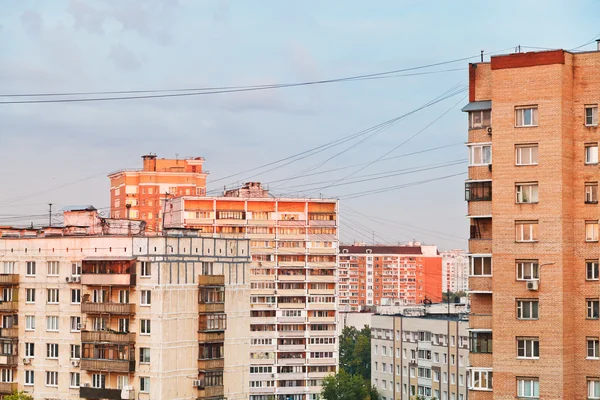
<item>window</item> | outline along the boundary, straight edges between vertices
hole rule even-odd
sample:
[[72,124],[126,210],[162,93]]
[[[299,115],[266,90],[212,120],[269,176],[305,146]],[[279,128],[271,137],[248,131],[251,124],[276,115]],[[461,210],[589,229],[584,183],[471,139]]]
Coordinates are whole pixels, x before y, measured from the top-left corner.
[[516,231],[516,242],[532,242],[538,240],[538,221],[518,221],[515,223]]
[[516,262],[517,274],[517,280],[535,280],[539,279],[539,267],[538,260],[519,260]]
[[519,397],[530,398],[539,398],[539,380],[536,378],[517,378],[517,394]]
[[483,256],[471,256],[471,276],[492,276],[492,258]]
[[46,386],[58,386],[58,372],[54,371],[46,371]]
[[150,277],[151,275],[151,263],[149,262],[141,262],[141,277]]
[[92,387],[95,388],[105,388],[106,379],[106,375],[102,374],[93,374],[92,377]]
[[598,144],[596,143],[587,143],[589,144],[585,144],[585,164],[598,164]]
[[479,110],[475,111],[469,112],[469,129],[475,129],[487,127],[491,126],[491,110]]
[[516,183],[516,203],[538,203],[538,183],[536,182],[534,183]]
[[598,221],[587,221],[585,222],[586,242],[597,242],[598,240]]
[[140,377],[140,392],[144,392],[146,393],[150,392],[150,378],[148,377]]
[[492,332],[482,332],[472,331],[470,335],[470,349],[472,353],[492,353],[492,342],[493,344],[492,336]]
[[80,304],[81,302],[81,290],[79,289],[71,289],[71,303],[74,304]]
[[25,370],[25,385],[29,386],[33,386],[35,383],[35,378],[34,371],[30,370]]
[[424,378],[431,379],[432,370],[429,368],[419,367],[418,370],[418,377],[420,378]]
[[146,306],[151,305],[151,291],[149,290],[142,290],[141,293],[141,303],[139,303],[143,306]]
[[25,343],[25,357],[28,358],[33,358],[35,355],[35,344],[33,343]]
[[491,152],[492,148],[490,143],[486,145],[473,145],[469,146],[469,166],[478,166],[487,165],[491,164],[492,160],[492,154]]
[[81,357],[81,345],[73,344],[71,344],[70,347],[70,358],[73,359],[80,359]]
[[82,271],[82,266],[81,262],[72,262],[71,266],[72,268],[71,274],[74,276],[80,276]]
[[539,358],[539,338],[517,338],[517,358]]
[[129,328],[130,322],[129,318],[119,318],[118,321],[118,331],[120,332],[127,333],[129,332]]
[[150,348],[140,348],[140,363],[150,363]]
[[587,319],[599,319],[599,303],[600,303],[598,299],[587,299]]
[[24,318],[26,318],[26,326],[25,330],[28,331],[35,331],[35,316],[29,315],[28,315]]
[[128,304],[129,302],[129,294],[130,294],[129,290],[125,289],[121,290],[119,290],[119,294],[118,297],[119,303],[124,304]]
[[598,182],[586,182],[585,185],[585,203],[588,204],[597,204],[598,202]]
[[80,331],[81,327],[81,317],[79,316],[71,316],[70,319],[70,329],[73,333],[74,332]]
[[440,380],[440,371],[433,371],[433,379],[435,382],[439,382]]
[[539,319],[539,300],[517,300],[517,319]]
[[26,275],[29,276],[35,276],[36,274],[36,262],[34,261],[27,261],[26,264]]
[[493,386],[493,372],[489,370],[479,370],[473,369],[471,375],[471,381],[470,390],[492,390]]
[[29,303],[35,303],[35,289],[31,288],[27,288],[26,291],[26,302]]
[[526,144],[524,145],[516,145],[516,165],[538,165],[538,144]]
[[58,316],[47,316],[47,331],[54,331],[58,332],[59,328],[59,320]]
[[538,110],[537,106],[529,106],[527,107],[519,107],[515,109],[516,118],[515,119],[515,127],[523,127],[538,126]]
[[142,319],[140,320],[141,328],[141,334],[144,334],[149,335],[151,332],[151,321],[147,319]]
[[599,343],[599,338],[595,337],[597,338],[587,338],[587,358],[590,359],[596,359],[600,358],[599,347],[600,341]]
[[71,372],[70,375],[70,387],[73,388],[78,388],[80,385],[80,373],[75,372]]
[[585,107],[585,125],[588,126],[597,126],[598,124],[598,105],[588,105],[586,106]]
[[588,399],[600,399],[600,380],[588,380]]
[[587,260],[586,263],[586,279],[589,280],[598,280],[599,278],[599,267],[598,260]]
[[50,304],[58,304],[59,302],[59,289],[47,289],[47,303]]
[[49,358],[58,358],[58,344],[49,343],[45,346],[47,346],[47,352],[46,357]]
[[478,181],[476,182],[465,182],[465,201],[487,201],[492,200],[492,181]]
[[48,261],[47,264],[47,275],[50,276],[58,276],[59,274],[59,262],[57,261]]

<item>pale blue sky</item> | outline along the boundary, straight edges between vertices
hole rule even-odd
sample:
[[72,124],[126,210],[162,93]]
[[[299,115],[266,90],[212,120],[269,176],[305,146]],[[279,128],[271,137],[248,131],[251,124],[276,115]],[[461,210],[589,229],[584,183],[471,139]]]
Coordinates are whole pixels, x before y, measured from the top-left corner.
[[[600,33],[600,1],[393,1],[269,1],[115,0],[111,1],[57,0],[0,2],[0,85],[2,94],[24,93],[177,88],[307,81],[398,69],[445,61],[523,45],[566,49],[581,45]],[[403,114],[436,97],[453,86],[466,83],[466,61],[437,68],[462,70],[435,74],[246,93],[169,99],[73,104],[0,105],[0,155],[4,168],[0,178],[0,224],[41,219],[10,220],[7,215],[42,215],[48,210],[45,203],[108,206],[108,171],[140,165],[140,154],[151,152],[167,157],[205,156],[210,181],[337,139]],[[465,246],[468,232],[462,182],[463,176],[341,202],[342,218],[356,230],[342,226],[342,240],[366,239],[374,229],[377,241],[405,241],[412,238],[448,248]],[[461,99],[462,94],[419,112],[322,166],[318,171],[372,161],[429,124]],[[466,141],[466,117],[458,110],[465,101],[390,156]],[[445,149],[378,163],[356,173],[356,177],[387,171],[427,166],[466,158],[466,149],[460,144]],[[340,196],[467,171],[464,163],[448,167],[320,190],[326,196]],[[325,160],[347,144],[252,179],[266,182],[289,177]],[[339,179],[357,167],[288,182],[286,186]],[[352,213],[348,207],[370,216],[394,222],[395,226]],[[208,186],[217,189],[225,183],[235,183],[235,177]],[[582,50],[594,49],[593,43]]]

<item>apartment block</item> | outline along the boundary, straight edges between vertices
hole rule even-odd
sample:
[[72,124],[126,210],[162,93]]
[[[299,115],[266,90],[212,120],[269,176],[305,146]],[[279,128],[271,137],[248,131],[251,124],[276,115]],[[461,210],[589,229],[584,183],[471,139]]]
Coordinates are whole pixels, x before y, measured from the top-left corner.
[[0,228],[0,293],[0,339],[2,346],[0,357],[0,395],[19,389],[30,393],[34,399],[240,399],[248,399],[249,293],[249,241],[241,239],[202,238],[193,230],[169,230],[162,236],[145,236],[143,222],[101,218],[92,206],[70,208],[64,211],[64,226],[39,229]]
[[436,246],[426,246],[422,245],[406,246],[362,245],[340,246],[339,275],[339,295],[340,311],[348,312],[357,311],[367,306],[391,304],[408,304],[421,303],[427,299],[433,302],[441,302],[442,294],[442,260]]
[[250,275],[251,292],[245,301],[251,307],[250,328],[252,337],[249,350],[250,364],[250,400],[316,400],[320,395],[322,378],[336,372],[338,359],[337,322],[338,210],[337,200],[324,199],[273,198],[259,183],[248,183],[237,189],[226,191],[224,197],[204,197],[184,196],[168,200],[165,227],[182,227],[198,229],[204,237],[239,238],[249,239],[251,256]]
[[466,251],[459,249],[452,250],[441,252],[442,260],[442,292],[462,292],[468,290],[469,264],[469,259]]
[[469,104],[462,110],[468,113],[469,177],[465,189],[471,227],[469,244],[470,258],[471,334],[470,399],[600,399],[599,305],[600,289],[598,270],[600,251],[598,244],[598,144],[600,131],[598,127],[598,105],[600,101],[600,47],[599,51],[575,53],[563,50],[521,53],[492,57],[490,62],[469,65]]
[[144,166],[140,169],[123,169],[109,174],[110,184],[110,214],[112,218],[118,218],[147,221],[146,232],[158,232],[162,230],[162,217],[165,199],[178,196],[189,195],[204,196],[206,192],[206,180],[207,174],[203,169],[204,158],[199,157],[184,159],[169,159],[159,158],[153,154],[142,156]]
[[468,320],[461,314],[429,314],[418,309],[404,309],[404,315],[380,315],[376,314],[371,317],[371,383],[378,389],[382,400],[412,400],[420,396],[429,399],[434,397],[440,400],[466,400],[468,392],[467,379],[467,371],[469,356]]

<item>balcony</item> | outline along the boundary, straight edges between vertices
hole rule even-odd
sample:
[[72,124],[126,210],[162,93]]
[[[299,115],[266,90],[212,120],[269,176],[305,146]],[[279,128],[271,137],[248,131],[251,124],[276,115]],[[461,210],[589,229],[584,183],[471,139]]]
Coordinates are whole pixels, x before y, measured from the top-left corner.
[[312,283],[325,282],[335,282],[337,278],[333,275],[308,275],[307,277],[307,281]]
[[337,365],[337,360],[334,358],[311,358],[308,363],[311,365]]
[[89,257],[83,260],[82,267],[81,283],[84,285],[99,286],[136,286],[135,263],[137,259],[129,257],[114,257],[106,256],[104,257]]
[[128,315],[135,314],[135,304],[119,303],[103,303],[83,302],[81,305],[81,312],[89,314],[107,314],[124,315]]
[[492,201],[472,201],[468,203],[468,216],[477,216],[492,215]]
[[306,294],[306,289],[301,288],[303,289],[277,289],[276,294],[280,296],[305,296]]
[[298,337],[302,338],[306,336],[305,335],[307,331],[303,330],[297,330],[295,331],[278,331],[279,337]]
[[310,220],[309,222],[309,226],[313,227],[313,226],[317,227],[317,226],[321,227],[324,226],[331,227],[335,227],[337,221],[333,220]]
[[305,308],[305,304],[304,302],[301,302],[297,303],[278,303],[278,307],[281,309],[303,309]]
[[15,355],[0,355],[0,366],[13,367],[17,367],[19,361],[19,357]]
[[8,383],[10,382],[0,382],[0,394],[11,394],[17,390],[18,388],[18,383],[16,382]]
[[19,282],[19,274],[0,274],[0,286],[17,285]]
[[470,238],[469,241],[469,253],[476,254],[492,254],[492,238]]
[[492,293],[492,276],[469,276],[469,292],[480,293]]
[[224,341],[224,332],[199,332],[198,335],[198,342],[209,342]]
[[487,329],[492,330],[492,314],[477,314],[471,313],[469,317],[469,329]]
[[136,333],[123,333],[107,331],[81,331],[81,343],[96,343],[104,342],[115,343],[123,343],[121,344],[134,343],[136,340]]
[[210,399],[214,397],[221,399],[224,393],[224,386],[213,386],[211,387],[207,387],[203,389],[199,389],[198,394],[198,399]]
[[81,274],[81,282],[83,285],[98,286],[136,286],[136,274]]
[[278,274],[277,279],[279,281],[286,281],[304,282],[304,281],[306,277],[305,275],[284,275]]
[[81,359],[80,364],[80,370],[95,371],[120,372],[124,372],[126,373],[135,371],[135,360],[124,360],[102,359]]
[[277,349],[279,350],[277,351],[305,351],[305,349],[306,349],[304,344],[299,344],[297,345],[278,345]]
[[0,302],[0,312],[4,313],[11,312],[16,312],[18,309],[18,302],[16,301],[7,301],[5,302]]
[[121,400],[121,395],[122,391],[119,389],[94,388],[91,387],[80,387],[80,398],[93,399]]
[[309,294],[314,295],[328,295],[332,296],[335,295],[335,289],[333,288],[329,289],[309,289]]
[[198,282],[199,286],[224,286],[225,282],[224,275],[201,275],[199,276],[198,277]]
[[308,306],[308,310],[335,310],[335,303],[309,303]]
[[19,335],[19,331],[18,328],[14,327],[15,328],[0,328],[0,338],[6,339],[7,338],[14,339],[18,339]]
[[201,313],[213,313],[224,312],[225,306],[224,308],[224,303],[199,303],[198,306],[198,312]]
[[198,369],[201,370],[205,370],[224,369],[224,360],[225,359],[222,358],[218,359],[199,359],[198,362]]
[[307,362],[305,358],[280,358],[277,360],[277,364],[280,365],[284,366],[289,365],[303,365]]

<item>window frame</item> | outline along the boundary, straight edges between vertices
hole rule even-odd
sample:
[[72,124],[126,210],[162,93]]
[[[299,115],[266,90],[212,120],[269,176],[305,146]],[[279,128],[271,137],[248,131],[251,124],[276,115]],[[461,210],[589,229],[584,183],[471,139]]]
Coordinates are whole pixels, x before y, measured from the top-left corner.
[[[516,299],[516,315],[518,320],[539,320],[540,310],[539,299]],[[528,318],[524,317],[525,303],[529,303],[528,307],[530,317]],[[535,304],[538,306],[534,307],[534,305]],[[537,314],[535,317],[532,315]]]
[[588,394],[587,396],[589,400],[593,400],[600,399],[600,379],[595,378],[597,379],[588,379],[587,382]]
[[54,305],[59,304],[60,300],[60,289],[56,288],[47,288],[47,303],[45,304],[52,304]]
[[584,187],[584,203],[587,204],[598,204],[598,182],[585,182]]
[[34,386],[35,384],[35,371],[33,370],[25,370],[24,373],[24,386]]
[[142,306],[146,307],[151,306],[152,302],[152,291],[150,290],[141,290],[140,293],[140,306]]
[[[485,110],[477,110],[468,112],[468,130],[475,129],[482,129],[486,128],[491,127],[492,123],[492,119],[491,109]],[[479,114],[480,120],[481,122],[477,125],[473,122],[475,114]],[[486,122],[486,112],[487,114],[487,125]]]
[[[514,127],[518,128],[539,127],[539,112],[538,105],[529,105],[525,106],[515,106],[515,116]],[[529,124],[525,124],[525,114],[528,109],[532,112],[530,117],[531,123]],[[521,124],[518,124],[520,120]]]
[[[598,104],[590,104],[584,106],[584,125],[587,127],[597,127],[599,118],[598,111]],[[588,115],[588,109],[592,112]],[[591,118],[590,122],[588,122],[588,118]]]
[[[539,359],[540,350],[539,345],[539,337],[517,337],[517,359]],[[537,350],[537,355],[535,354]]]
[[80,373],[78,372],[70,372],[69,378],[69,387],[72,388],[79,388],[81,385],[81,380]]
[[586,319],[589,320],[596,320],[600,319],[600,300],[596,298],[595,299],[591,298],[587,298],[589,299],[586,299]]
[[[493,161],[492,148],[492,142],[487,142],[485,143],[478,143],[468,144],[467,146],[469,150],[468,165],[469,167],[474,166],[486,166],[491,165]],[[476,147],[480,149],[480,156],[481,162],[475,162],[475,151]],[[489,147],[489,161],[485,163],[484,158],[485,153],[484,149]]]
[[[515,221],[515,241],[519,243],[532,243],[539,242],[539,220],[532,220],[530,221]],[[532,239],[524,239],[526,231],[526,226],[529,226],[529,237]]]
[[[469,390],[480,391],[493,391],[493,370],[489,369],[472,369],[471,372],[469,382]],[[486,384],[485,386],[480,383],[485,382]],[[476,376],[479,376],[479,379],[476,380]],[[485,375],[485,380],[481,377]],[[476,386],[476,382],[478,383]]]
[[599,241],[600,231],[600,225],[598,220],[586,220],[585,223],[585,242],[597,242]]
[[[515,166],[530,166],[539,164],[539,143],[533,143],[529,144],[515,144]],[[522,162],[523,158],[523,150],[528,148],[529,153],[529,157],[532,161],[535,153],[535,162],[525,163]],[[533,149],[537,149],[534,152]]]
[[[600,264],[598,259],[594,259],[596,260],[587,260],[585,261],[586,265],[586,281],[596,281],[600,280]],[[590,266],[591,264],[591,268],[590,270]],[[590,275],[590,271],[592,272]]]
[[[598,165],[599,151],[598,143],[586,143],[584,146],[584,164],[587,165]],[[595,159],[593,158],[594,154],[589,152],[590,150],[595,148]]]
[[476,201],[492,201],[492,180],[482,180],[480,181],[469,181],[465,182],[465,200],[469,202]]
[[[26,288],[26,304],[35,304],[36,293],[35,288]],[[31,293],[31,297],[30,295]]]
[[[587,354],[586,359],[591,360],[599,360],[600,358],[600,339],[597,337],[586,337],[586,341],[587,345],[586,346]],[[590,352],[591,350],[591,354],[590,356]]]
[[46,373],[46,377],[45,386],[52,387],[57,387],[58,385],[58,371],[45,371]]
[[[521,398],[528,399],[539,399],[539,378],[535,377],[517,377],[516,382],[517,380],[517,396]],[[524,394],[525,392],[524,390],[527,384],[528,386],[529,384],[532,395],[530,396]]]
[[[520,182],[515,184],[515,204],[535,204],[539,203],[539,182]],[[527,188],[529,192],[526,197],[524,194]],[[531,201],[525,201],[528,195]]]
[[140,319],[140,335],[151,335],[151,320],[149,319]]
[[[530,260],[515,260],[516,272],[516,280],[520,281],[539,280],[539,274],[540,270],[539,265],[539,260]],[[524,273],[528,268],[530,273],[531,278],[526,278]]]
[[35,277],[36,275],[36,261],[27,261],[26,264],[26,277]]

